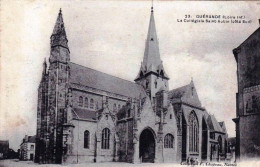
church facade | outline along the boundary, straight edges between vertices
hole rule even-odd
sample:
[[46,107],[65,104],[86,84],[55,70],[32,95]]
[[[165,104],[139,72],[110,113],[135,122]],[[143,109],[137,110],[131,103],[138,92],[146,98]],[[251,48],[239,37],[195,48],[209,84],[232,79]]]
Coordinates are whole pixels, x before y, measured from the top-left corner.
[[51,51],[49,59],[49,67],[44,60],[41,80],[38,91],[36,149],[35,162],[42,163],[66,163],[103,162],[115,161],[133,163],[152,162],[162,163],[167,162],[174,162],[178,163],[192,161],[217,161],[226,159],[227,134],[224,122],[217,122],[214,116],[209,114],[201,104],[193,82],[179,88],[169,90],[168,80],[170,79],[165,70],[161,61],[153,11],[152,8],[145,48],[144,57],[138,74],[133,82],[118,78],[74,63],[70,61],[70,52],[62,15],[60,10],[51,38]]

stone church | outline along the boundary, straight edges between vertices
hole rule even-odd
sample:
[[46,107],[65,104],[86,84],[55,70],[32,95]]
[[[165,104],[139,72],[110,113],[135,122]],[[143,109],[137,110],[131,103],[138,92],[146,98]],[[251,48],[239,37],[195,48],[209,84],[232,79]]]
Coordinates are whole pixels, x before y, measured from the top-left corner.
[[184,86],[169,91],[168,81],[170,78],[164,69],[159,50],[159,45],[156,31],[153,7],[151,13],[143,60],[139,72],[133,82],[129,81],[74,63],[70,61],[70,52],[61,10],[60,11],[52,34],[50,38],[50,48],[49,66],[44,60],[42,75],[38,91],[36,153],[35,162],[42,163],[66,163],[103,162],[114,161],[134,163],[151,162],[161,163],[166,162],[174,162],[179,163],[194,160],[203,162],[224,160],[226,155],[227,134],[224,122],[217,122],[214,116],[209,114],[201,104],[193,81]]

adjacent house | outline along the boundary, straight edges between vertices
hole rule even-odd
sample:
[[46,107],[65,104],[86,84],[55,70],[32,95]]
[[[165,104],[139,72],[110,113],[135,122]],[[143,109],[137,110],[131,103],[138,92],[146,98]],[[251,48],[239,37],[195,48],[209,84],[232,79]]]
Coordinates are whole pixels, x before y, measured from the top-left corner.
[[33,161],[35,156],[35,140],[36,136],[29,136],[25,135],[25,137],[24,137],[20,146],[20,154],[19,156],[20,160],[29,160]]

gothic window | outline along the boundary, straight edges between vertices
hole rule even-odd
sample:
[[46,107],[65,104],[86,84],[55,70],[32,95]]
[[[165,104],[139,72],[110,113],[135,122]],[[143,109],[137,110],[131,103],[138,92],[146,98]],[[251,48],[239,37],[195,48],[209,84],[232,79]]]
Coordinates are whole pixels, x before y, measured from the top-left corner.
[[120,103],[118,106],[118,110],[122,109],[121,108]]
[[163,76],[164,76],[164,72],[165,71],[161,70],[160,75]]
[[110,130],[108,128],[104,128],[102,131],[102,137],[101,148],[104,149],[109,149],[110,134]]
[[90,108],[93,109],[94,109],[94,100],[92,99],[90,99]]
[[167,134],[164,138],[164,148],[173,148],[173,146],[174,138],[172,134]]
[[155,88],[157,88],[157,81],[155,79],[154,85],[155,83]]
[[215,139],[215,133],[214,132],[210,132],[210,137],[211,139]]
[[118,111],[117,110],[117,106],[118,105],[114,104],[113,109],[114,112]]
[[129,118],[131,114],[131,110],[129,109],[128,109],[128,116]]
[[189,116],[189,148],[190,152],[198,152],[199,135],[199,131],[198,120],[196,115],[194,111],[193,110]]
[[220,135],[218,138],[219,149],[219,153],[222,153],[222,139]]
[[146,80],[146,87],[147,89],[149,85],[149,81],[147,80]]
[[86,96],[84,106],[86,108],[88,108],[89,102],[88,103],[88,98]]
[[143,72],[141,70],[140,77],[143,77]]
[[83,105],[83,97],[81,95],[79,98],[79,104],[78,104],[81,108]]
[[84,148],[87,148],[88,150],[89,146],[89,139],[90,135],[89,137],[89,132],[87,129],[84,133]]
[[172,119],[172,114],[170,114],[170,119]]

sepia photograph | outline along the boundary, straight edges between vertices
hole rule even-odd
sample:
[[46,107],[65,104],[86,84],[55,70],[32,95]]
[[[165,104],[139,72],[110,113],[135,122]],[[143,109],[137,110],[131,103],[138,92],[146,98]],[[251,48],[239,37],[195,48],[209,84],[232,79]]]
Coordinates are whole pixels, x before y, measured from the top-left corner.
[[41,0],[0,0],[0,6],[0,155],[0,167],[53,167],[66,166],[70,167],[96,166],[100,167],[151,166],[253,166],[260,166],[260,1],[183,1],[161,0]]

